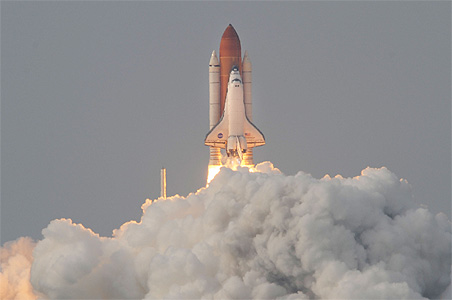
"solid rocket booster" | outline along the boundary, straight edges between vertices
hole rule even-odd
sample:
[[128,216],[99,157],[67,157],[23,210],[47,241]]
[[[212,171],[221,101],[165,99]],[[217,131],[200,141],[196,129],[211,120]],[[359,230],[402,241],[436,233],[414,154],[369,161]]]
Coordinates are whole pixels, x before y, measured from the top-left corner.
[[252,68],[250,60],[249,60],[247,51],[245,51],[245,52],[242,64],[242,75],[243,83],[244,95],[244,99],[246,114],[247,118],[251,121],[252,121],[252,91],[251,93],[252,87]]
[[[246,117],[252,122],[252,68],[250,60],[249,60],[247,51],[245,51],[242,64],[242,72],[243,88],[245,108]],[[253,148],[249,148],[245,154],[244,152],[243,161],[243,165],[254,165],[253,158]]]
[[[251,78],[252,69],[250,60],[246,51],[242,61],[241,54],[241,47],[239,38],[233,26],[230,23],[223,34],[220,44],[220,57],[219,61],[214,50],[209,63],[209,97],[210,107],[209,111],[210,121],[210,131],[206,139],[205,143],[210,146],[210,156],[209,165],[221,165],[221,148],[227,149],[228,156],[230,149],[233,154],[231,144],[239,145],[240,157],[243,165],[254,165],[252,147],[259,146],[265,144],[264,137],[256,127],[251,123],[252,119],[252,76]],[[226,136],[222,138],[217,137],[215,142],[212,137],[208,138],[215,127],[221,127],[219,122],[223,122],[225,112],[228,110],[226,103],[229,91],[228,88],[232,74],[241,84],[240,100],[229,100],[238,104],[231,105],[237,112],[237,105],[242,105],[245,113],[242,127],[247,127],[241,129],[243,136],[238,135]],[[233,113],[227,118],[228,122],[236,117]],[[217,128],[218,133],[223,137],[223,132],[219,132]],[[237,90],[233,95],[237,95]],[[228,147],[228,141],[231,141]],[[235,72],[231,71],[235,68]]]
[[[210,129],[212,129],[218,122],[220,118],[220,65],[214,49],[209,64],[209,100],[210,104],[209,111]],[[221,165],[221,155],[220,148],[210,147],[210,154],[209,165]]]

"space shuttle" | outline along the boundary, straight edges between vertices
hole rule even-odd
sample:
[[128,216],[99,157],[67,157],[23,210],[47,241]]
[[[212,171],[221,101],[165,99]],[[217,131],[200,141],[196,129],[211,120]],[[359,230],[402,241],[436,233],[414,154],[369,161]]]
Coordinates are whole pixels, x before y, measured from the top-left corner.
[[210,156],[209,165],[221,165],[221,154],[220,149],[225,149],[226,153],[229,157],[236,157],[241,160],[241,164],[249,166],[254,165],[253,158],[253,147],[265,145],[265,139],[263,134],[252,122],[252,98],[251,87],[252,81],[251,75],[252,67],[246,51],[242,61],[241,54],[241,49],[239,37],[230,23],[223,34],[220,44],[220,60],[218,60],[214,49],[209,64],[209,98],[210,108],[209,112],[210,126],[210,130],[207,134],[205,140],[205,145],[210,146]]

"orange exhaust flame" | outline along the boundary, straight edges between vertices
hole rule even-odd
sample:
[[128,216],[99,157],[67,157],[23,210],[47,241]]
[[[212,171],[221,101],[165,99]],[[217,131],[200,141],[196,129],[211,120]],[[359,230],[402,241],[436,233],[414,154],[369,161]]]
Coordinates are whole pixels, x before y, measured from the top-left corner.
[[209,184],[219,172],[222,166],[224,165],[208,165],[208,169],[207,184]]
[[208,165],[208,169],[207,184],[209,184],[215,177],[220,171],[221,168],[224,167],[234,170],[237,170],[238,167],[248,167],[250,172],[256,172],[255,167],[254,165],[249,165],[241,164],[239,160],[237,159],[232,158],[228,158],[224,165]]

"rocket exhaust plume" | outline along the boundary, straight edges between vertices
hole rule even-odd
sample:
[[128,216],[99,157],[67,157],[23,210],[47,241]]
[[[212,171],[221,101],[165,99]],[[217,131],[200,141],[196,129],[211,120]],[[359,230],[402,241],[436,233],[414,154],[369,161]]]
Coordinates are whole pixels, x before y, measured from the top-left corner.
[[225,149],[227,156],[238,157],[242,165],[253,167],[253,147],[265,145],[265,139],[263,135],[252,122],[252,69],[250,60],[246,51],[242,61],[240,41],[236,31],[230,24],[223,33],[220,44],[220,57],[219,61],[214,50],[209,63],[209,99],[210,107],[209,112],[210,130],[205,139],[205,144],[210,146],[210,154],[208,174],[209,183],[222,166],[220,149]]
[[[185,197],[176,196],[147,202],[142,206],[143,212],[140,222],[128,222],[115,231],[113,237],[101,237],[83,226],[66,219],[53,220],[43,231],[43,238],[35,247],[32,243],[14,242],[2,249],[1,277],[2,299],[50,299],[331,299],[407,299],[438,298],[450,284],[451,246],[451,223],[444,214],[433,215],[426,209],[417,207],[412,200],[410,185],[385,168],[378,169],[368,168],[355,178],[344,178],[340,176],[317,179],[301,171],[293,176],[286,176],[268,162],[259,164],[252,170],[238,166],[237,172],[224,167],[207,187]],[[31,274],[31,281],[20,281],[21,274]],[[33,247],[33,260],[30,273],[30,254]]]

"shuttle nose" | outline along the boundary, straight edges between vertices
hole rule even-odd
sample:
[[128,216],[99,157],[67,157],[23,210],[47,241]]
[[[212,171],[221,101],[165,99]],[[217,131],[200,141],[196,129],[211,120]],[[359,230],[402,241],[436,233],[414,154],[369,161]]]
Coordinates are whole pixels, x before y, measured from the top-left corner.
[[241,83],[242,82],[240,74],[238,67],[234,65],[232,69],[231,70],[229,79],[229,83],[235,82],[237,81]]
[[231,70],[230,73],[230,77],[235,76],[233,77],[240,76],[239,68],[235,65],[234,65]]

